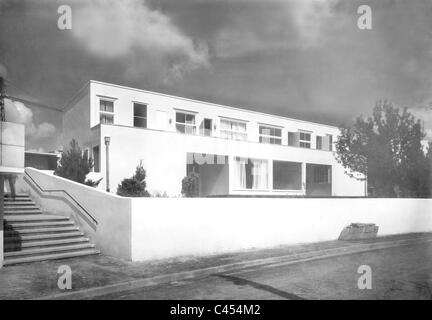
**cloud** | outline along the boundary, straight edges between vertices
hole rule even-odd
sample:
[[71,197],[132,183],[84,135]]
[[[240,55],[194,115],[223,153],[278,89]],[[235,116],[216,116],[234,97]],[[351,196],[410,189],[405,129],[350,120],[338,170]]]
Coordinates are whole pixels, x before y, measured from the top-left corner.
[[209,67],[209,58],[207,46],[201,42],[195,42],[177,27],[168,16],[159,11],[150,9],[145,1],[133,0],[96,0],[87,3],[83,3],[74,10],[72,32],[74,37],[80,41],[88,51],[100,58],[113,60],[117,59],[125,61],[137,56],[146,60],[138,64],[143,67],[150,64],[156,64],[166,69],[166,75],[175,78],[181,77],[186,73],[202,67]]
[[[342,29],[347,22],[347,17],[343,10],[335,10],[340,0],[269,0],[262,8],[257,1],[251,1],[241,2],[241,8],[224,27],[220,29],[215,38],[214,45],[216,56],[220,58],[229,58],[243,56],[261,52],[279,52],[291,49],[306,49],[324,46],[330,37],[336,37],[337,31]],[[255,6],[255,10],[250,9]]]
[[335,13],[333,10],[333,6],[339,1],[335,0],[291,0],[287,2],[288,8],[291,14],[291,18],[298,32],[302,45],[306,47],[313,47],[318,46],[324,43],[323,40],[322,34],[330,19],[333,26],[341,18],[334,19]]
[[20,123],[25,125],[26,137],[34,142],[35,141],[39,141],[47,138],[51,136],[56,132],[56,127],[52,124],[47,122],[43,122],[39,124],[35,124],[33,117],[33,112],[27,107],[23,103],[16,101],[12,101],[6,98],[5,102],[6,118],[7,121],[16,123]]

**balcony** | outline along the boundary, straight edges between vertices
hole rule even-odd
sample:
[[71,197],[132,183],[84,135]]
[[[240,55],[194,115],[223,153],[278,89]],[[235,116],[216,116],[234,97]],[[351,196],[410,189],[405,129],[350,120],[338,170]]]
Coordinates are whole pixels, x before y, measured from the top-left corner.
[[0,122],[0,174],[11,173],[22,173],[24,170],[24,148],[25,146],[24,125],[20,124],[13,123],[7,122]]

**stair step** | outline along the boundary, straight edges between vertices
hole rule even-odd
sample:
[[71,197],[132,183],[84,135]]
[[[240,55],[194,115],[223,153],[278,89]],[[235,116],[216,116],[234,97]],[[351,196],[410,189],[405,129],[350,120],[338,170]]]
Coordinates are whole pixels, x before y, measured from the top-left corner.
[[49,228],[53,227],[66,226],[72,226],[75,224],[71,221],[52,221],[50,222],[20,222],[4,223],[5,227],[10,227],[18,231],[25,228],[33,228],[44,227]]
[[51,254],[30,256],[18,258],[6,258],[4,261],[4,265],[10,265],[14,264],[31,262],[47,260],[58,259],[70,258],[91,255],[99,254],[100,252],[99,250],[93,249],[89,249],[87,250],[83,250],[71,252]]
[[35,202],[29,199],[28,201],[4,201],[4,203],[5,207],[16,206],[25,206],[36,205]]
[[[16,199],[21,198],[29,198],[31,197],[27,194],[16,194],[15,197]],[[11,195],[10,194],[6,194],[5,193],[4,198],[8,199],[12,199]]]
[[92,249],[96,246],[90,243],[83,243],[81,244],[77,244],[57,246],[51,247],[35,248],[25,249],[25,250],[5,252],[4,255],[5,258],[10,257],[25,256],[39,254],[56,252],[67,251],[72,251],[86,249]]
[[7,215],[18,215],[22,214],[23,215],[36,214],[40,214],[43,212],[39,209],[33,209],[29,210],[5,210],[4,213],[5,217]]
[[52,228],[42,228],[34,229],[36,228],[30,229],[14,230],[5,230],[4,232],[4,236],[7,237],[12,235],[12,237],[18,233],[20,236],[26,234],[40,233],[49,234],[53,233],[64,232],[79,231],[79,227],[54,227]]
[[55,246],[73,244],[84,243],[88,243],[89,239],[84,237],[81,237],[77,238],[71,238],[51,240],[31,241],[20,243],[14,242],[16,243],[10,242],[12,243],[5,243],[4,246],[5,251],[11,251],[11,249],[34,248],[52,247]]
[[65,221],[69,221],[69,218],[64,216],[51,215],[43,214],[38,214],[34,215],[10,215],[3,217],[6,222],[6,223],[15,222],[23,222],[32,221],[36,222],[47,221],[61,221],[61,220]]
[[78,231],[73,231],[75,232],[66,232],[54,234],[44,234],[28,235],[24,235],[16,237],[9,237],[5,236],[4,238],[4,242],[6,243],[13,242],[19,242],[24,241],[49,239],[58,238],[80,237],[84,235],[83,233]]
[[39,210],[39,208],[35,205],[29,205],[25,206],[21,205],[8,205],[4,207],[5,211],[13,211],[20,210],[24,211],[31,210]]
[[11,198],[9,194],[4,197],[4,208],[2,208],[4,215],[4,265],[11,265],[39,261],[78,257],[82,256],[99,254],[100,252],[80,230],[68,216],[51,215],[44,213],[33,200],[32,198],[25,194],[18,194],[15,199]]

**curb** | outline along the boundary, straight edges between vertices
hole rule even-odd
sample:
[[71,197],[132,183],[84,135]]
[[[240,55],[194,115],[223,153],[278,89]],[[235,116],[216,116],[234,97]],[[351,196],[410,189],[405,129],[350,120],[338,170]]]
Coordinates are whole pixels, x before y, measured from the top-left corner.
[[214,274],[225,272],[233,273],[245,270],[252,271],[254,267],[267,268],[329,258],[384,249],[410,245],[414,243],[425,243],[432,242],[431,237],[423,237],[414,239],[391,241],[387,241],[378,243],[357,245],[301,253],[246,261],[183,272],[169,274],[142,279],[136,279],[109,285],[80,290],[71,292],[49,295],[36,298],[33,300],[60,300],[87,299],[99,296],[126,291],[178,281],[194,279],[205,277]]

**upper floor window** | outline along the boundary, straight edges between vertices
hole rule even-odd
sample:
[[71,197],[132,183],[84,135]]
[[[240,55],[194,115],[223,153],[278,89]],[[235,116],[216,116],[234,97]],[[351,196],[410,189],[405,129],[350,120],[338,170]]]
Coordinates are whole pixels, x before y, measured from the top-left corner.
[[300,130],[299,135],[299,146],[303,148],[311,148],[311,133],[305,132],[301,132]]
[[282,143],[282,132],[281,128],[277,128],[268,126],[261,126],[260,124],[259,129],[259,142],[262,143],[278,144],[281,145]]
[[316,136],[316,149],[321,150],[323,149],[323,137],[321,136]]
[[204,118],[200,126],[200,134],[204,136],[212,136],[212,119]]
[[134,103],[134,119],[133,117],[134,123],[134,127],[148,128],[147,127],[147,105],[144,104]]
[[176,131],[180,133],[189,134],[195,134],[196,130],[195,119],[195,115],[193,114],[180,112],[176,112]]
[[221,119],[220,126],[221,124],[220,132],[220,136],[223,138],[238,140],[247,140],[247,127],[246,122],[239,121],[235,120],[225,119]]
[[114,100],[100,99],[100,123],[103,124],[113,124],[114,122]]

